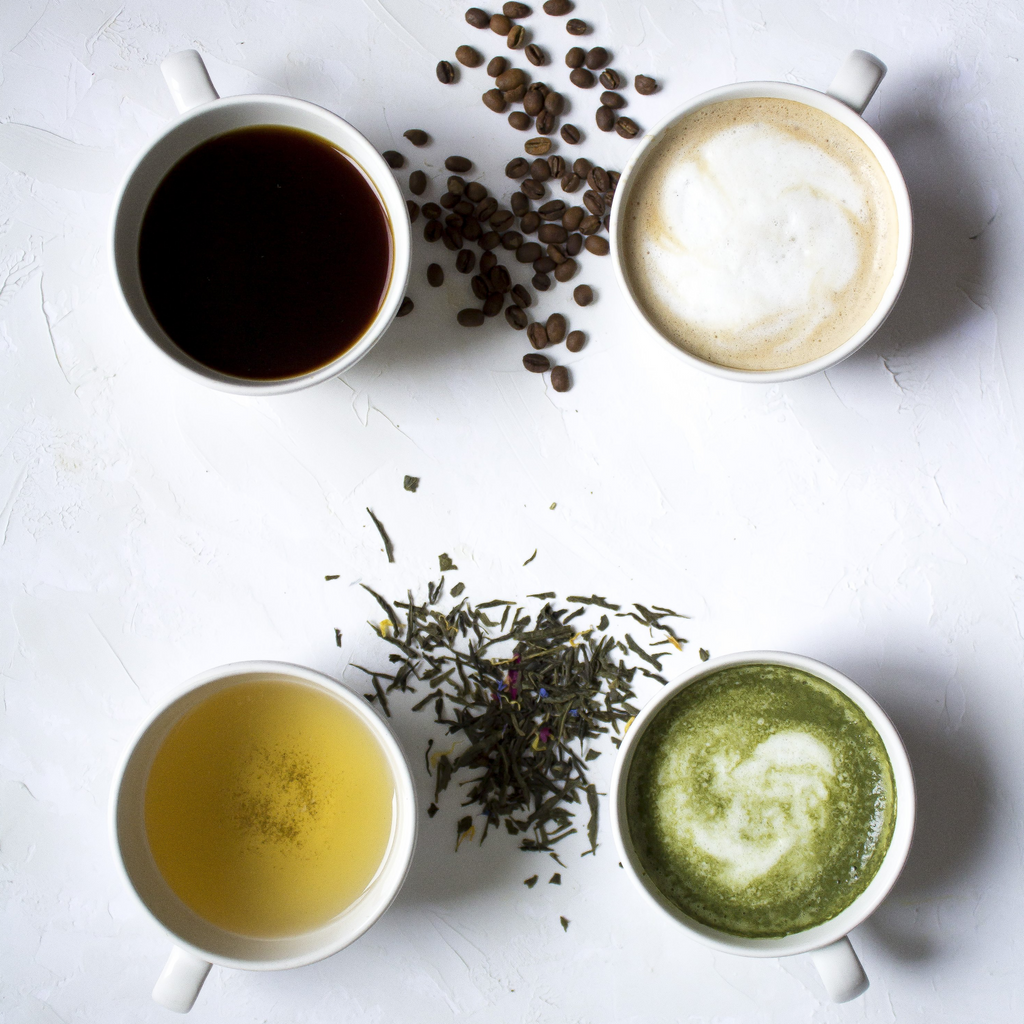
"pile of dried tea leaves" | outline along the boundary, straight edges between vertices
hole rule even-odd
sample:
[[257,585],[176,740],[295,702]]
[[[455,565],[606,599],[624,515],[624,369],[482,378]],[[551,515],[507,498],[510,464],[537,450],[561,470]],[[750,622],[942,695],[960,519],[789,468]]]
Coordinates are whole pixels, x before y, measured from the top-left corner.
[[[598,793],[588,778],[588,763],[601,755],[591,743],[611,731],[614,745],[638,711],[632,686],[637,672],[665,684],[660,665],[667,652],[654,654],[641,647],[628,632],[621,641],[608,633],[613,618],[632,618],[678,651],[686,643],[665,620],[684,617],[667,608],[635,604],[627,611],[601,597],[568,596],[563,607],[552,593],[530,595],[542,605],[534,614],[512,601],[491,600],[474,606],[464,597],[443,612],[438,606],[445,588],[443,579],[429,588],[426,602],[417,605],[410,591],[407,601],[391,603],[368,587],[387,617],[372,627],[378,636],[392,646],[393,674],[354,666],[370,676],[374,692],[364,695],[390,715],[389,693],[416,693],[415,681],[431,688],[412,708],[417,711],[432,706],[438,723],[465,745],[457,752],[430,754],[434,740],[429,740],[426,755],[428,773],[433,763],[435,786],[431,817],[437,810],[436,802],[459,772],[470,772],[463,804],[483,815],[481,843],[491,827],[505,826],[525,850],[553,852],[554,845],[578,831],[574,824],[575,806],[587,801],[589,854],[597,848]],[[476,834],[472,813],[458,822],[456,845]],[[580,628],[586,614],[601,616],[596,625]],[[627,664],[635,655],[643,664]],[[394,609],[404,612],[404,623]]]

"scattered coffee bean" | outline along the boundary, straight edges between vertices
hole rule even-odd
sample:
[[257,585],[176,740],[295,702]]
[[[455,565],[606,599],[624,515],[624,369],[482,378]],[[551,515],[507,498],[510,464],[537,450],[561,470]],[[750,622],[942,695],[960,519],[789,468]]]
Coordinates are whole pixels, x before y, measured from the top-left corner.
[[556,267],[556,262],[546,255],[543,255],[533,262],[532,267],[536,273],[548,274]]
[[523,47],[526,37],[526,30],[520,25],[513,25],[507,35],[507,46],[511,49],[519,49]]
[[489,109],[497,113],[502,113],[506,108],[507,104],[502,93],[498,88],[488,90],[482,94],[482,101]]
[[516,251],[516,260],[522,263],[531,263],[540,258],[542,251],[540,245],[535,242],[526,242]]
[[579,226],[578,230],[584,235],[592,235],[599,231],[601,227],[600,217],[589,215],[584,217]]
[[465,13],[465,19],[471,26],[479,29],[483,29],[489,27],[490,17],[486,12],[479,8],[470,8]]
[[513,286],[511,293],[512,300],[515,304],[524,309],[532,305],[532,298],[528,290],[522,284],[517,284]]
[[585,35],[589,30],[587,23],[580,19],[572,18],[566,24],[566,30],[570,35],[579,36]]
[[528,17],[532,14],[532,9],[524,3],[511,1],[503,4],[502,11],[505,16],[511,19],[520,19]]
[[575,275],[578,265],[575,259],[569,258],[555,268],[554,275],[556,280],[563,283],[568,281]]
[[413,300],[407,296],[405,296],[397,313],[396,316],[403,317],[412,312],[414,308]]
[[550,376],[551,386],[557,392],[567,392],[571,387],[571,381],[568,369],[564,366],[559,365],[552,368]]
[[496,316],[502,309],[504,305],[504,296],[496,292],[488,296],[483,304],[482,311],[486,317],[491,317]]
[[550,288],[551,282],[547,274],[541,273],[536,273],[531,280],[531,282],[538,291],[546,291]]
[[500,264],[493,267],[488,274],[488,280],[491,286],[492,291],[502,294],[508,293],[511,288],[511,280],[508,270]]
[[460,201],[460,197],[451,192],[446,192],[440,197],[439,202],[442,207],[451,210]]
[[[547,181],[551,176],[550,168],[546,160],[538,157],[531,163],[530,170],[532,179],[539,182]],[[546,142],[547,140],[540,140]]]
[[550,135],[554,131],[555,125],[555,119],[553,115],[545,109],[538,114],[536,120],[536,131],[542,135]]
[[517,231],[506,231],[501,238],[501,244],[503,248],[509,251],[517,251],[523,243],[523,235]]
[[570,173],[562,177],[561,182],[561,187],[564,192],[571,193],[577,191],[581,183],[580,177],[574,173]]
[[464,172],[470,170],[473,165],[471,160],[463,156],[454,155],[448,157],[445,161],[445,166],[449,171],[458,172]]
[[517,110],[508,115],[508,122],[510,126],[517,130],[523,131],[529,129],[532,125],[532,120],[530,116],[524,112]]
[[463,197],[457,202],[453,208],[453,212],[462,216],[463,218],[471,216],[474,212],[474,208],[473,204]]
[[598,46],[591,49],[587,52],[584,64],[586,68],[593,70],[597,70],[605,66],[610,58],[606,48]]
[[514,179],[522,178],[529,170],[529,163],[524,158],[518,157],[509,162],[505,168],[505,173],[507,177]]
[[[538,214],[534,211],[530,211],[523,216],[520,222],[520,229],[526,234],[531,234],[537,231],[541,222]],[[538,194],[530,197],[538,199],[542,197],[544,193],[544,189],[543,185],[530,179],[523,187],[525,192],[527,183],[531,186],[531,191],[537,190]]]
[[628,117],[620,117],[615,123],[615,129],[618,135],[624,138],[630,139],[635,138],[639,131],[639,127],[633,120]]
[[551,178],[560,178],[565,174],[566,170],[565,160],[560,155],[548,156],[547,161],[551,174]]
[[528,337],[533,348],[539,350],[545,348],[548,344],[548,340],[544,325],[535,321],[528,326],[527,333]]
[[528,86],[524,83],[511,90],[506,91],[502,94],[507,103],[518,103],[524,98]]
[[468,45],[461,45],[455,50],[455,55],[458,62],[464,66],[471,68],[476,68],[483,62],[483,58],[476,49]]
[[567,257],[559,245],[552,244],[547,244],[546,251],[549,259],[553,261],[556,266],[566,262]]
[[485,276],[477,274],[471,280],[471,288],[476,298],[483,302],[490,294],[491,290],[489,284]]
[[589,190],[584,193],[583,200],[584,205],[594,216],[599,217],[603,216],[605,212],[605,205],[600,195],[592,190]]
[[590,88],[594,85],[595,79],[592,72],[583,67],[579,67],[572,70],[570,74],[570,81],[576,86],[580,88]]
[[550,367],[550,362],[548,358],[537,353],[527,353],[523,358],[523,365],[529,371],[535,373],[545,373]]
[[656,91],[658,86],[656,80],[650,77],[643,75],[636,75],[634,84],[636,91],[642,95],[650,95]]
[[611,132],[615,126],[615,112],[609,107],[602,105],[597,108],[595,117],[596,123],[599,129],[604,132]]
[[441,209],[438,204],[430,202],[423,205],[422,210],[424,216],[428,219],[438,219],[441,215]]
[[490,29],[498,35],[507,36],[512,27],[512,20],[502,14],[495,14],[490,17],[489,25]]
[[464,238],[469,241],[476,242],[482,237],[483,230],[479,222],[474,218],[470,217],[466,221],[462,229]]
[[438,263],[430,263],[427,268],[426,275],[428,283],[433,287],[442,287],[444,280],[444,274],[443,269]]
[[618,92],[608,90],[602,93],[600,100],[601,104],[612,109],[620,109],[626,105],[626,99]]
[[530,88],[524,97],[523,102],[523,106],[525,113],[531,116],[536,116],[544,110],[544,97],[543,93],[536,89]]
[[518,305],[510,305],[505,308],[505,316],[507,321],[512,328],[517,330],[521,330],[527,327],[528,321],[528,317],[524,310]]
[[582,249],[583,245],[583,236],[578,233],[572,233],[569,237],[565,245],[566,251],[569,256],[574,257],[578,255]]
[[574,289],[573,293],[573,297],[576,303],[581,307],[589,305],[593,300],[594,296],[592,287],[585,284],[581,284]]
[[600,75],[600,83],[607,89],[617,89],[621,87],[622,83],[621,76],[614,70],[610,68],[606,68]]
[[521,69],[513,67],[503,72],[495,79],[495,85],[499,90],[506,91],[511,90],[520,85],[526,83],[526,75]]
[[[566,335],[566,346],[568,351],[576,353],[582,350],[586,342],[586,336],[583,331],[575,330]],[[580,289],[588,286],[579,286]]]
[[464,194],[470,201],[477,203],[487,197],[487,188],[478,182],[469,182],[466,186]]
[[482,235],[478,243],[480,247],[486,251],[496,248],[500,243],[500,235],[494,231],[489,231]]
[[492,78],[496,78],[504,72],[508,66],[508,62],[504,56],[496,56],[489,61],[485,72]]
[[581,207],[576,206],[566,209],[561,219],[562,225],[570,232],[576,231],[585,215],[584,211]]
[[542,66],[547,63],[547,57],[545,52],[537,44],[531,43],[526,46],[524,51],[527,58],[532,65],[537,66]]
[[607,171],[601,166],[593,166],[587,176],[587,182],[590,188],[597,192],[606,192],[610,187],[610,177]]
[[413,223],[417,220],[420,213],[420,208],[418,204],[411,200],[407,200],[407,209],[410,223]]
[[549,223],[543,223],[538,230],[538,237],[541,242],[546,243],[563,243],[567,240],[568,234],[566,230],[561,224]]
[[526,152],[533,156],[541,156],[549,152],[551,145],[551,139],[544,137],[531,138],[526,142],[524,147]]
[[415,195],[420,195],[425,191],[427,184],[426,174],[421,170],[415,170],[410,174],[409,181],[409,189]]
[[548,344],[554,345],[560,343],[565,337],[567,326],[564,315],[557,313],[552,313],[548,318],[545,324],[545,331],[547,336]]
[[599,235],[591,235],[586,239],[585,244],[586,249],[591,253],[598,256],[603,256],[608,254],[610,247],[607,239]]
[[485,221],[490,219],[498,209],[497,199],[493,197],[485,197],[475,208],[474,215],[478,220]]
[[458,228],[454,227],[445,227],[442,239],[446,247],[451,251],[457,251],[461,249],[464,243],[462,235]]
[[510,210],[500,209],[490,218],[490,226],[500,233],[509,229],[514,222],[514,216]]
[[432,243],[438,241],[441,237],[443,233],[443,228],[439,220],[433,219],[427,222],[424,228],[424,239],[428,242]]
[[442,60],[436,65],[436,75],[438,80],[443,84],[450,84],[455,81],[456,75],[455,69],[450,62]]
[[465,327],[476,327],[482,325],[485,319],[483,312],[475,308],[463,308],[457,315],[457,320],[459,324]]
[[616,171],[608,171],[610,189],[615,190],[620,179],[620,172]]
[[565,57],[565,63],[571,69],[575,69],[583,67],[586,56],[586,52],[582,47],[574,46],[567,51]]
[[462,177],[456,175],[452,175],[447,180],[447,189],[449,193],[461,196],[464,191],[466,183]]
[[555,199],[545,203],[539,208],[538,212],[542,219],[547,221],[556,220],[560,220],[565,210],[565,202]]
[[573,172],[585,180],[591,168],[591,163],[585,158],[576,158],[573,164]]
[[402,153],[392,150],[382,152],[383,157],[391,169],[397,169],[402,167],[406,161]]
[[489,274],[493,267],[497,265],[497,259],[493,252],[488,251],[483,254],[480,259],[480,268],[481,274]]
[[561,127],[560,132],[561,137],[566,144],[574,145],[580,143],[581,134],[579,130],[575,125],[570,124],[566,124]]
[[546,96],[544,102],[545,111],[555,116],[561,115],[564,107],[564,96],[554,91],[550,91]]
[[543,5],[543,9],[545,13],[551,16],[562,16],[572,11],[574,6],[571,0],[547,0]]
[[405,138],[412,144],[417,147],[422,147],[428,143],[429,137],[425,131],[418,129],[410,129],[403,133]]
[[514,214],[518,217],[522,217],[529,209],[529,199],[521,192],[518,191],[513,193],[510,199],[510,205]]
[[475,264],[475,255],[471,249],[463,249],[458,254],[456,261],[456,268],[460,273],[465,274],[472,272]]

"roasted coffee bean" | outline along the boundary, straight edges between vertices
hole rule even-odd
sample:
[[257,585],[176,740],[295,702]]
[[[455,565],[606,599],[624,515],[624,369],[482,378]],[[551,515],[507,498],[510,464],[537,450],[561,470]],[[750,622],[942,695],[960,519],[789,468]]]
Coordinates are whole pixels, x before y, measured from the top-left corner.
[[626,99],[618,92],[608,90],[603,92],[600,98],[601,104],[612,109],[620,109],[626,105]]
[[505,168],[505,173],[507,177],[514,179],[522,178],[529,170],[529,162],[522,157],[518,157],[509,162]]
[[507,269],[499,264],[492,268],[488,275],[488,280],[491,286],[492,290],[502,294],[508,293],[511,288],[511,281],[509,273]]
[[604,132],[609,132],[613,130],[615,126],[615,113],[611,108],[602,105],[598,107],[595,116],[596,123],[599,129]]
[[424,239],[428,242],[432,243],[438,241],[441,237],[443,233],[443,228],[440,221],[431,218],[426,224],[424,228]]
[[561,137],[566,144],[574,145],[578,144],[581,138],[581,134],[578,128],[572,124],[566,124],[561,127],[560,132]]
[[443,241],[446,247],[451,251],[457,251],[461,249],[464,243],[461,233],[458,228],[452,227],[444,228]]
[[526,328],[528,321],[528,317],[524,310],[518,305],[510,305],[505,308],[505,316],[508,323],[513,329],[520,330]]
[[565,245],[566,252],[569,256],[574,257],[582,250],[583,244],[583,236],[578,233],[571,233]]
[[591,235],[586,239],[585,244],[586,250],[595,255],[602,256],[606,255],[610,252],[610,247],[607,239],[599,235]]
[[481,221],[487,221],[495,214],[498,208],[498,203],[496,198],[492,197],[486,197],[475,207],[474,216]]
[[465,189],[466,182],[461,176],[453,175],[447,179],[447,192],[462,196]]
[[598,46],[588,50],[584,63],[585,67],[591,70],[597,70],[604,67],[608,62],[610,56],[604,47]]
[[[575,330],[566,335],[566,347],[568,351],[576,353],[582,350],[586,342],[586,336],[583,331]],[[588,286],[578,286],[584,288]]]
[[543,5],[543,9],[545,13],[551,16],[562,16],[571,12],[574,6],[572,0],[547,0]]
[[560,220],[566,208],[563,201],[555,199],[545,203],[539,208],[538,212],[542,219],[547,221]]
[[462,228],[465,222],[464,216],[458,213],[453,213],[445,216],[445,226],[454,226],[460,229]]
[[585,215],[585,211],[580,207],[574,206],[565,210],[560,222],[566,230],[571,232],[576,231]]
[[566,24],[566,30],[570,35],[579,36],[587,34],[589,27],[586,22],[575,18],[569,20]]
[[592,190],[589,190],[584,193],[583,200],[584,205],[594,216],[599,217],[603,216],[605,212],[605,205],[600,195]]
[[594,296],[592,287],[585,284],[581,284],[574,289],[573,293],[573,297],[576,303],[581,307],[589,305],[593,300]]
[[585,158],[580,157],[575,160],[573,164],[573,172],[585,180],[591,169],[590,161]]
[[529,200],[523,193],[518,191],[513,193],[510,199],[510,205],[513,212],[517,217],[522,217],[529,209]]
[[515,284],[511,291],[512,300],[515,304],[524,309],[532,305],[532,297],[527,289],[522,284]]
[[546,274],[542,273],[536,273],[531,280],[531,282],[538,291],[547,291],[551,285],[550,277]]
[[445,160],[445,166],[449,171],[456,172],[464,172],[470,170],[474,163],[469,159],[463,156],[452,155]]
[[483,230],[479,222],[475,218],[467,217],[462,229],[463,237],[468,241],[474,242],[478,241],[482,234]]
[[542,112],[544,108],[544,94],[535,88],[530,88],[525,95],[523,99],[523,107],[526,114],[532,117]]
[[630,117],[619,117],[615,124],[615,129],[618,135],[624,138],[630,139],[635,138],[639,131],[639,127]]
[[516,252],[516,260],[524,264],[531,263],[542,256],[542,250],[540,245],[535,242],[524,242]]
[[427,144],[429,137],[425,131],[418,129],[410,129],[403,133],[405,138],[412,144],[417,147],[421,147]]
[[533,180],[541,182],[547,181],[551,176],[550,168],[546,160],[538,158],[531,163],[530,172]]
[[506,37],[507,46],[511,49],[519,49],[523,47],[526,37],[526,30],[520,25],[513,25]]
[[466,308],[459,311],[457,315],[457,320],[459,324],[465,327],[476,327],[482,325],[485,319],[483,312],[475,308]]
[[469,249],[463,249],[458,254],[456,261],[456,268],[460,273],[465,274],[472,272],[475,264],[475,255],[473,251]]
[[495,86],[500,90],[505,91],[510,90],[526,82],[526,75],[521,69],[513,67],[505,71],[495,79]]
[[495,14],[490,17],[489,25],[490,29],[498,35],[507,36],[512,27],[511,19],[502,14]]
[[439,202],[442,207],[450,210],[460,201],[460,197],[451,192],[446,192],[440,197]]
[[514,216],[510,210],[500,209],[489,219],[490,226],[500,233],[509,230],[512,226],[515,220]]
[[546,110],[542,110],[537,116],[536,121],[536,131],[542,135],[550,135],[554,131],[555,125],[555,119],[553,115]]
[[483,302],[491,293],[491,289],[485,276],[481,275],[475,275],[471,280],[471,288],[476,298]]
[[553,223],[543,223],[538,230],[538,237],[541,242],[546,243],[564,243],[568,236],[566,229],[559,224]]
[[497,258],[492,251],[484,252],[480,259],[480,270],[481,274],[486,275],[497,265]]
[[564,159],[560,156],[554,155],[547,158],[547,161],[552,178],[561,178],[566,172],[566,167]]
[[579,67],[572,70],[570,74],[570,81],[576,86],[580,88],[590,88],[594,85],[595,81],[593,73],[584,67]]
[[444,280],[444,272],[442,267],[436,263],[430,263],[427,268],[426,275],[428,283],[433,287],[442,287]]
[[501,91],[495,88],[488,90],[482,94],[483,103],[491,110],[497,113],[502,113],[506,108],[507,104]]
[[479,240],[479,246],[486,251],[496,248],[500,243],[500,235],[494,231],[490,231],[483,234]]
[[[529,211],[521,218],[520,227],[524,234],[531,234],[537,231],[541,222],[538,214],[533,211]],[[528,183],[524,183],[524,192],[526,188],[526,184],[529,184],[538,190],[539,194],[530,198],[541,198],[544,194],[544,187],[539,183],[533,182],[531,179]]]
[[620,88],[623,84],[622,79],[618,72],[610,68],[606,68],[600,75],[600,82],[605,88],[610,90]]
[[532,9],[524,3],[511,1],[503,4],[502,11],[505,16],[511,19],[520,19],[528,17],[532,14]]
[[465,13],[465,20],[472,26],[479,29],[483,29],[489,27],[490,17],[486,12],[479,8],[470,8]]
[[423,205],[422,210],[424,216],[428,219],[438,219],[441,215],[441,209],[438,204],[430,202]]
[[405,162],[404,156],[398,152],[393,150],[383,151],[382,155],[389,166],[393,169],[401,168]]
[[531,84],[530,88],[540,93],[542,97],[546,97],[551,90],[547,84],[543,82],[535,82]]
[[519,249],[523,242],[523,235],[517,231],[506,231],[501,238],[501,244],[503,248],[509,251],[515,251]]
[[554,275],[557,281],[562,282],[568,282],[575,274],[578,266],[576,260],[570,258],[555,268]]
[[565,63],[571,69],[583,67],[586,55],[586,51],[582,47],[576,46],[569,49],[565,56]]
[[409,183],[409,189],[415,195],[420,195],[425,191],[427,184],[427,179],[425,173],[421,170],[415,170],[410,174]]
[[553,345],[562,342],[565,337],[567,326],[565,318],[561,313],[552,313],[548,318],[545,324],[545,331],[548,339],[548,343]]
[[526,82],[510,90],[505,91],[502,95],[506,102],[512,104],[522,101],[528,88]]
[[579,226],[579,231],[584,235],[592,235],[600,230],[601,226],[600,218],[593,215],[589,215],[584,217]]
[[564,107],[564,98],[559,92],[551,91],[546,96],[544,102],[544,107],[547,112],[555,116],[561,115]]
[[[528,326],[527,331],[528,337],[533,348],[539,350],[545,348],[548,343],[546,332],[543,324],[535,321]],[[547,363],[546,357],[544,362]]]
[[559,265],[566,262],[567,256],[560,246],[553,244],[549,244],[546,249],[548,257],[557,265]]
[[464,197],[457,202],[453,208],[453,212],[464,218],[471,216],[474,212],[475,206]]
[[504,305],[504,296],[495,292],[488,296],[483,304],[482,311],[486,317],[491,317],[496,316],[502,309]]
[[467,183],[464,193],[466,198],[475,203],[480,201],[486,197],[488,193],[486,187],[476,181]]
[[599,192],[606,192],[610,187],[611,181],[609,173],[602,167],[598,165],[591,168],[587,176],[587,183],[592,190]]
[[443,84],[450,84],[455,81],[456,75],[455,69],[450,62],[442,60],[436,65],[436,75],[438,80]]
[[529,353],[523,356],[523,365],[528,371],[536,373],[545,373],[550,367],[550,362],[547,357],[534,353]]
[[620,179],[620,172],[616,171],[608,171],[610,189],[614,191]]
[[561,187],[564,192],[571,193],[577,191],[581,183],[580,177],[574,173],[570,173],[562,177],[561,182]]
[[550,376],[551,387],[557,392],[567,392],[571,387],[571,379],[568,369],[564,366],[559,365],[552,368]]
[[537,44],[531,43],[525,47],[525,54],[530,63],[535,66],[542,66],[547,63],[547,57],[545,52]]
[[460,45],[455,52],[456,59],[463,65],[470,68],[476,68],[483,62],[483,58],[477,50],[468,45]]
[[526,142],[524,148],[527,153],[535,157],[544,155],[551,149],[551,139],[544,137],[537,137],[531,139]]
[[549,273],[556,268],[556,262],[545,254],[533,262],[532,266],[535,272],[540,273]]
[[529,129],[532,125],[532,119],[529,115],[522,111],[513,111],[508,117],[508,122],[510,126],[517,130],[524,131]]
[[502,56],[496,56],[489,61],[485,72],[492,78],[496,78],[504,72],[508,66],[508,60]]
[[396,315],[398,317],[404,317],[413,311],[414,307],[413,300],[407,296],[405,296]]
[[650,77],[643,75],[637,75],[634,82],[635,88],[638,93],[642,95],[650,95],[656,91],[658,86],[656,80]]
[[420,208],[418,204],[411,200],[407,200],[407,209],[410,223],[414,223],[418,218],[420,212]]

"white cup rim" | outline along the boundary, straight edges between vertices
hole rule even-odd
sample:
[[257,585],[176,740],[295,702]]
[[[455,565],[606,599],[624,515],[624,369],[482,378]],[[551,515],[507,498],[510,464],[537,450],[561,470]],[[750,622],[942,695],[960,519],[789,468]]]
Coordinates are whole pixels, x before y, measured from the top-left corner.
[[[200,960],[226,967],[245,970],[282,970],[307,965],[334,955],[364,934],[387,910],[407,878],[416,845],[417,823],[414,788],[408,763],[388,725],[358,696],[332,677],[303,666],[279,661],[248,661],[228,664],[199,673],[159,704],[136,730],[118,762],[111,789],[108,819],[114,858],[124,882],[147,917],[179,947],[191,953]],[[364,905],[366,913],[329,940],[305,952],[291,956],[243,957],[226,956],[197,944],[174,930],[156,914],[135,884],[124,856],[119,830],[119,805],[126,773],[140,743],[164,712],[190,694],[211,684],[252,675],[276,676],[314,685],[340,700],[370,728],[386,755],[394,778],[396,818],[391,844],[381,866],[387,865],[389,884],[383,887],[383,875],[378,875],[367,891],[351,906]],[[243,939],[254,947],[279,943],[278,939]],[[304,934],[308,936],[331,929],[333,921]]]
[[[293,392],[321,383],[344,372],[366,355],[381,338],[394,319],[404,298],[411,266],[411,227],[405,200],[389,166],[361,132],[339,115],[317,104],[293,97],[268,94],[248,94],[220,97],[193,107],[173,120],[143,148],[125,174],[115,198],[109,231],[108,250],[118,294],[132,321],[159,354],[178,371],[214,389],[238,395],[267,396]],[[328,143],[341,149],[369,181],[384,209],[390,231],[393,251],[391,272],[378,313],[360,338],[332,361],[313,370],[287,378],[262,380],[236,377],[207,367],[187,354],[156,324],[157,338],[152,327],[141,323],[125,292],[119,260],[118,236],[123,198],[154,149],[169,136],[214,111],[244,110],[258,106],[320,119],[357,144],[363,150],[358,156],[336,139],[321,135]],[[159,180],[190,150],[186,149],[168,163]],[[291,126],[287,121],[261,120],[260,124]],[[223,133],[219,130],[211,132],[202,142]]]
[[[880,706],[854,682],[835,669],[808,657],[781,651],[745,651],[708,660],[673,679],[641,710],[626,732],[616,758],[609,793],[611,826],[622,864],[645,897],[698,940],[720,951],[755,957],[777,957],[809,952],[827,946],[842,938],[874,912],[896,882],[909,854],[915,825],[916,799],[913,775],[908,756],[897,730]],[[630,839],[625,806],[626,784],[635,748],[651,720],[681,689],[721,669],[759,663],[793,668],[828,682],[854,701],[863,710],[882,739],[892,767],[897,799],[896,819],[888,850],[866,889],[845,909],[825,923],[785,936],[773,938],[754,938],[732,935],[692,919],[645,880],[642,867]]]
[[[912,209],[906,183],[895,159],[882,139],[863,117],[846,104],[824,92],[802,85],[768,81],[750,81],[719,87],[700,94],[666,116],[645,135],[623,170],[617,187],[610,228],[611,253],[615,275],[621,292],[643,327],[645,336],[667,347],[686,364],[718,377],[739,382],[767,384],[799,379],[832,367],[857,351],[872,337],[890,313],[904,285],[909,267],[913,243]],[[635,174],[649,152],[669,128],[681,119],[710,104],[732,99],[763,97],[789,99],[812,106],[834,117],[857,134],[873,153],[885,173],[896,206],[899,235],[893,274],[874,313],[854,335],[837,348],[814,360],[796,366],[770,370],[751,370],[727,366],[704,359],[686,350],[659,331],[636,298],[622,265],[621,234],[628,196]]]

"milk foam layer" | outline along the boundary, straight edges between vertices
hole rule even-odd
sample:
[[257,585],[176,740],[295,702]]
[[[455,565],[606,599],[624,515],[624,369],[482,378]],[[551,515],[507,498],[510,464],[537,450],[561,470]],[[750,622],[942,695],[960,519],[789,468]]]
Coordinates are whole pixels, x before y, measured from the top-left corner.
[[893,273],[898,232],[895,205],[887,180],[875,157],[855,133],[824,112],[801,103],[771,97],[723,101],[698,110],[671,128],[646,158],[630,192],[622,237],[624,266],[639,303],[659,331],[693,353],[718,364],[747,369],[774,369],[800,365],[828,353],[853,336],[874,312]]

